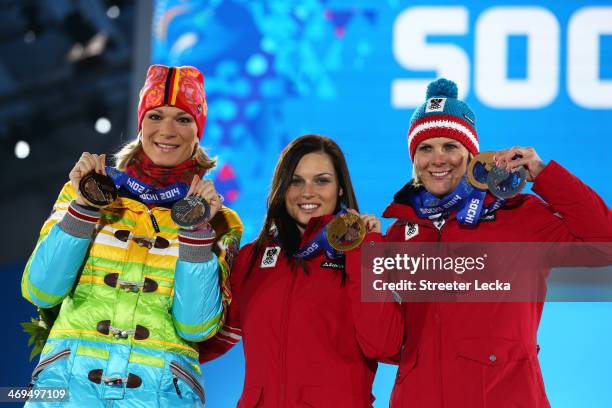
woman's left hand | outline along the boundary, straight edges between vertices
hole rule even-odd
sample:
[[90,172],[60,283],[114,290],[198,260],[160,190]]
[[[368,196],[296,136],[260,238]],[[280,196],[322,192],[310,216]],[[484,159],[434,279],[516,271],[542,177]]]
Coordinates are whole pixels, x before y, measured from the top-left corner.
[[512,147],[511,149],[503,150],[496,152],[494,158],[498,167],[504,168],[509,171],[516,171],[520,166],[524,166],[527,170],[527,181],[534,182],[537,177],[546,166],[533,147]]
[[374,232],[381,233],[381,222],[376,216],[368,214],[359,214],[355,209],[350,209],[347,211],[359,216],[364,223],[366,227],[366,232]]
[[214,185],[213,181],[201,179],[198,175],[194,175],[192,182],[188,191],[187,196],[193,195],[201,197],[210,205],[210,215],[209,220],[213,218],[214,216],[222,206],[222,201],[221,197],[217,192]]

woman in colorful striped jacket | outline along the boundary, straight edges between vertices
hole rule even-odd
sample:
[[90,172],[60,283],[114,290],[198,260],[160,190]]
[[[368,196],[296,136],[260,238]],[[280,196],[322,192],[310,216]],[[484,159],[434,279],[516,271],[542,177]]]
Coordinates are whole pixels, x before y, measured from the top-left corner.
[[[40,308],[61,307],[33,376],[34,387],[66,387],[69,391],[69,400],[61,406],[88,407],[145,406],[202,406],[205,399],[202,385],[197,343],[212,337],[223,324],[225,308],[231,297],[228,287],[228,270],[240,240],[242,225],[236,213],[225,207],[212,182],[201,179],[215,164],[199,145],[207,113],[202,73],[194,67],[170,67],[154,65],[149,69],[138,107],[139,135],[116,155],[116,169],[104,168],[105,155],[84,153],[74,167],[54,206],[52,214],[43,226],[36,248],[26,266],[22,281],[22,296]],[[195,230],[181,229],[172,221],[170,208],[174,202],[185,195],[198,195],[210,204],[210,222]],[[118,188],[118,197],[108,206],[101,208],[91,207],[78,191],[80,179],[91,172],[111,175]]]

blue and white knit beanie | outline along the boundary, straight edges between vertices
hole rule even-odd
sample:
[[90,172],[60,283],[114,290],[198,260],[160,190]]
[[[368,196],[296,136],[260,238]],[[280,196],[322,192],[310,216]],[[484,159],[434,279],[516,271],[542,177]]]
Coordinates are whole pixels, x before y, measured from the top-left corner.
[[475,115],[467,104],[457,99],[458,93],[457,85],[452,81],[443,78],[439,78],[428,85],[425,103],[415,110],[411,119],[408,135],[408,141],[411,160],[414,160],[414,154],[418,145],[426,139],[437,137],[445,137],[457,140],[470,152],[474,155],[478,154],[479,148],[479,142],[476,130]]

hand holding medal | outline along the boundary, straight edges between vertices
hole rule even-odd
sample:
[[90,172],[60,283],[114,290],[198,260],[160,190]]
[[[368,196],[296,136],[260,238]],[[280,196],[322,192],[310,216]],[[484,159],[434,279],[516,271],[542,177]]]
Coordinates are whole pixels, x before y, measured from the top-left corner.
[[346,213],[343,213],[337,216],[328,224],[326,233],[328,241],[333,248],[339,251],[346,251],[351,250],[359,246],[363,240],[367,232],[381,232],[381,226],[380,220],[374,216],[366,214],[361,215],[353,209],[349,209]]
[[472,159],[467,170],[467,177],[469,182],[475,187],[481,190],[488,190],[497,197],[503,199],[509,198],[519,193],[524,187],[527,181],[533,181],[544,165],[532,148],[513,148],[495,153],[493,152],[482,152]]
[[546,166],[533,147],[513,147],[513,148],[499,151],[495,153],[495,162],[498,167],[503,168],[510,172],[514,172],[518,168],[526,169],[526,180],[533,183],[537,177]]
[[171,216],[174,222],[180,227],[184,229],[191,230],[197,229],[212,219],[221,207],[223,200],[222,196],[217,193],[213,182],[209,180],[204,180],[195,175],[185,198],[177,201],[173,206],[171,212]]
[[100,155],[84,152],[69,174],[70,179],[73,187],[77,193],[76,203],[83,205],[87,205],[102,208],[112,203],[117,197],[117,189],[112,179],[106,175],[105,164],[105,154]]
[[381,232],[381,224],[377,217],[367,214],[361,215],[353,209],[343,209],[308,243],[298,250],[294,255],[297,258],[308,259],[319,254],[323,250],[329,259],[337,259],[344,256],[344,252],[349,251],[359,246],[362,242],[367,232]]

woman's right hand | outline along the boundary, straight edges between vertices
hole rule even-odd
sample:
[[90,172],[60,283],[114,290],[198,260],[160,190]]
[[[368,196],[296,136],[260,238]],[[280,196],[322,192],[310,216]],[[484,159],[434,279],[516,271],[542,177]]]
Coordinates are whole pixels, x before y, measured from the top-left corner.
[[366,228],[366,233],[373,232],[381,233],[382,228],[380,220],[376,216],[368,214],[359,214],[356,210],[352,209],[348,209],[348,212],[352,213],[359,216],[365,224]]
[[73,188],[77,194],[76,203],[83,205],[87,205],[83,200],[79,192],[79,184],[82,177],[95,170],[97,173],[106,175],[105,166],[106,154],[97,155],[99,154],[92,154],[88,152],[83,152],[83,153],[69,174],[69,178]]

